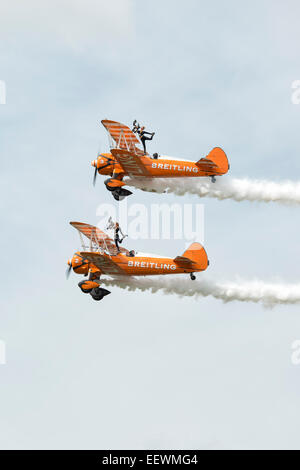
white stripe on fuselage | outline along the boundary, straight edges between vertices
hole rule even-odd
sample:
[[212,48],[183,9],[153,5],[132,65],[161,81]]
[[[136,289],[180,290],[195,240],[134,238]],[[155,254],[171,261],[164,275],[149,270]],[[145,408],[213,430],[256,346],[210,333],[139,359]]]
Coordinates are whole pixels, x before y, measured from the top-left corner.
[[168,156],[162,155],[160,155],[158,159],[154,159],[157,160],[159,162],[160,159],[164,159],[169,160],[179,161],[183,163],[187,162],[188,163],[196,163],[195,161],[189,160],[187,159],[183,160],[179,158],[175,157]]

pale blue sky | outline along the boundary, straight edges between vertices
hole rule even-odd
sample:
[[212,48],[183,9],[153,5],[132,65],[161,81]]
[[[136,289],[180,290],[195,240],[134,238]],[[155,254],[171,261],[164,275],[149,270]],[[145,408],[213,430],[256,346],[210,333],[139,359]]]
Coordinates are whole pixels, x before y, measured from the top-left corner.
[[[90,163],[96,156],[100,139],[105,146],[107,141],[98,121],[106,117],[130,124],[135,117],[157,132],[149,150],[197,160],[217,144],[224,148],[231,162],[231,176],[299,180],[299,132],[300,106],[291,104],[291,83],[300,78],[299,43],[299,1],[278,1],[150,1],[11,1],[0,6],[0,79],[6,81],[7,105],[0,105],[1,152],[2,258],[0,337],[7,345],[7,364],[0,367],[0,448],[299,448],[298,427],[299,418],[300,367],[290,365],[291,341],[300,338],[299,306],[264,309],[258,305],[234,303],[225,304],[211,298],[196,300],[114,290],[100,304],[81,294],[76,283],[81,279],[73,274],[67,283],[64,277],[66,262],[78,245],[77,233],[67,224],[71,219],[97,223],[96,210],[100,202],[113,202],[100,177],[94,190]],[[271,204],[209,200],[169,195],[164,198],[169,203],[205,203],[205,244],[211,263],[207,276],[229,280],[238,277],[299,282],[299,209]],[[173,255],[181,254],[184,241],[159,244],[158,240],[138,241],[136,248]],[[127,203],[143,202],[148,205],[165,197],[135,191]]]

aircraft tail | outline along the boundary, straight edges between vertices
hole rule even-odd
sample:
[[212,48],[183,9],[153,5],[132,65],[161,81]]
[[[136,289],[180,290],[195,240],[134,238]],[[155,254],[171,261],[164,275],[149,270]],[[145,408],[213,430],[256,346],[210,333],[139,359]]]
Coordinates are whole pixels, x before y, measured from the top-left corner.
[[195,269],[195,271],[201,271],[206,270],[209,264],[207,254],[204,248],[200,243],[194,242],[189,247],[181,256],[177,256],[174,260],[177,264],[184,268],[191,269]]
[[228,159],[225,152],[219,147],[214,147],[209,153],[206,157],[199,160],[196,164],[201,170],[206,172],[212,175],[218,175],[227,173],[229,169],[229,164]]

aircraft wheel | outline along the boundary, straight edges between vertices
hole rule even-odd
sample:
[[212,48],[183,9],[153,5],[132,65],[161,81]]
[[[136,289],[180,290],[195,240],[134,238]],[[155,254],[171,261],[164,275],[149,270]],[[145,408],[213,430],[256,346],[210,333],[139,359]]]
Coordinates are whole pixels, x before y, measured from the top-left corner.
[[117,191],[118,190],[116,190],[112,192],[112,194],[115,200],[120,201],[120,197]]
[[196,280],[196,276],[192,273],[190,275],[191,280],[194,280],[192,281]]
[[103,288],[97,287],[99,288],[94,288],[90,293],[93,299],[97,301],[101,300],[103,297],[111,293],[111,292]]
[[98,296],[91,294],[91,295],[93,299],[93,300],[98,301],[102,300],[103,297],[102,296]]
[[126,197],[132,194],[132,192],[124,188],[118,188],[113,191],[112,190],[112,194],[115,200],[120,201],[124,199]]
[[215,176],[212,176],[211,179],[212,183],[215,183],[216,181],[216,180]]

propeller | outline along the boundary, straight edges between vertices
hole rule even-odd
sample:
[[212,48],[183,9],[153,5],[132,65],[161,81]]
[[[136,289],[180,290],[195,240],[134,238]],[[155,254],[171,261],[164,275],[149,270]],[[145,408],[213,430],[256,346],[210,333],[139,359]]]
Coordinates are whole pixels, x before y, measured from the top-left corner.
[[96,162],[95,169],[93,177],[93,186],[95,186],[96,182],[97,175],[98,171],[97,164],[97,160]]
[[72,265],[71,260],[68,260],[68,265],[69,265],[66,271],[66,279],[69,279],[70,274],[72,269]]
[[97,177],[98,170],[97,166],[98,158],[101,154],[102,150],[102,141],[100,141],[100,144],[98,148],[99,149],[98,151],[96,160],[94,161],[95,163],[95,169],[93,177],[93,186],[95,186]]

